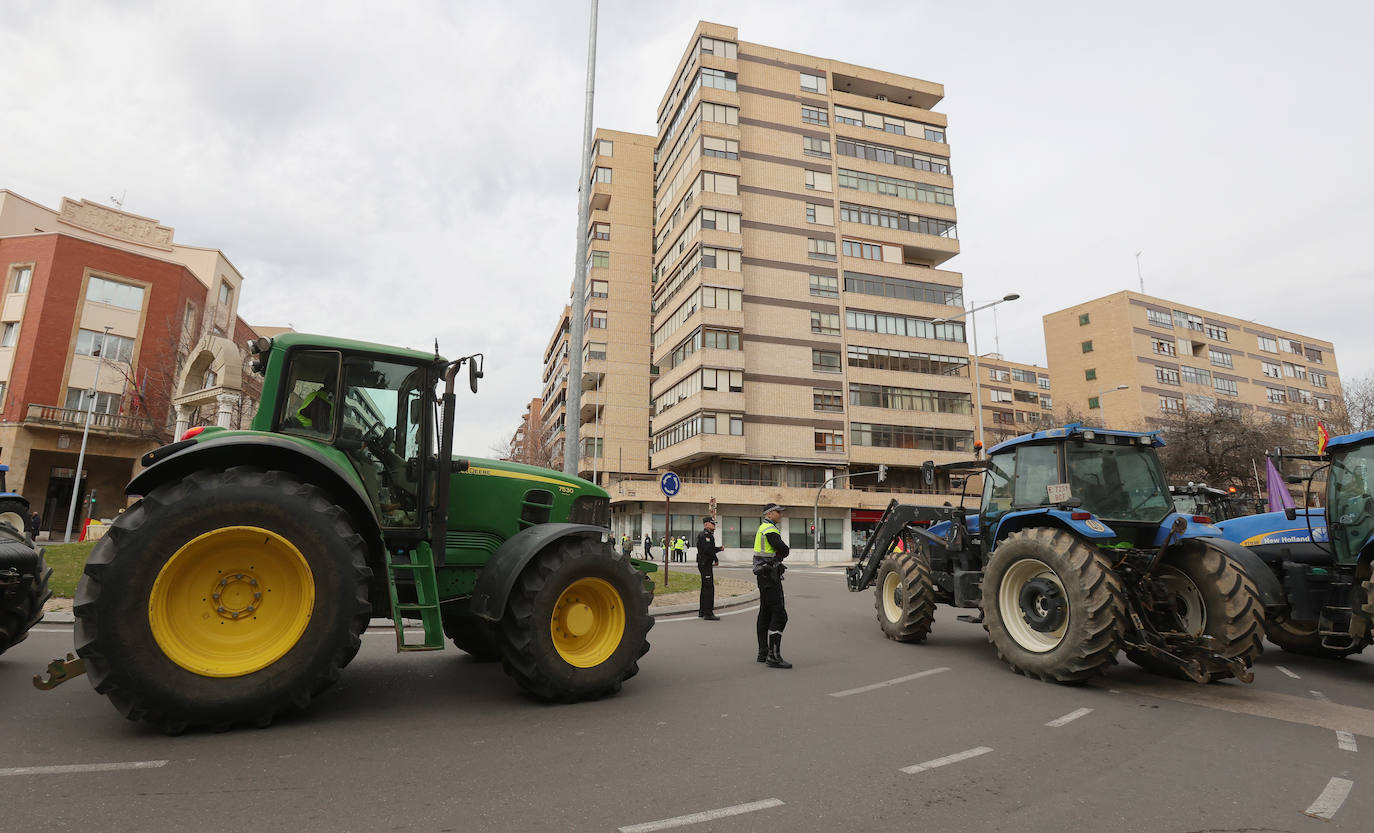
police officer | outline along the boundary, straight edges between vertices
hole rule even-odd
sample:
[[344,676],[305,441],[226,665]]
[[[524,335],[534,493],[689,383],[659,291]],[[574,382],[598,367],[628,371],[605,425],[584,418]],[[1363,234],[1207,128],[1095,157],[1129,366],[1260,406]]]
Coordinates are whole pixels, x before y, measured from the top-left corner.
[[720,550],[714,539],[715,519],[707,517],[703,522],[703,529],[696,539],[696,559],[701,581],[699,608],[699,617],[711,621],[720,620],[713,612],[714,604],[714,587],[713,568],[719,563],[718,554]]
[[792,668],[791,664],[781,657],[780,646],[782,633],[788,620],[782,584],[782,575],[786,568],[782,562],[790,552],[778,526],[784,507],[774,503],[764,508],[763,521],[757,530],[754,544],[753,567],[760,593],[760,607],[756,626],[759,650],[757,660],[773,668]]

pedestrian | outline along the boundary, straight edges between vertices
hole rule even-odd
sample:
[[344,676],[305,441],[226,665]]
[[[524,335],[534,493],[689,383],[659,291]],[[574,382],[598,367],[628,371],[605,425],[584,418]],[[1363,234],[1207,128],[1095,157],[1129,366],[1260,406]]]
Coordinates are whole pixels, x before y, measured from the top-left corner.
[[680,535],[675,542],[675,546],[677,557],[677,561],[680,563],[685,563],[686,542],[684,537]]
[[622,552],[626,558],[630,558],[632,554],[633,544],[628,534],[623,534],[621,540]]
[[714,537],[716,525],[714,518],[706,517],[703,522],[703,528],[696,540],[696,561],[701,580],[701,587],[699,597],[699,617],[708,620],[715,621],[720,619],[713,613],[715,592],[713,573],[714,567],[719,564],[718,551]]
[[27,520],[27,525],[30,536],[33,540],[36,540],[41,529],[41,518],[38,512],[34,511]]
[[770,503],[763,511],[763,520],[756,533],[754,545],[753,568],[760,594],[760,606],[756,626],[758,645],[757,661],[773,668],[791,668],[792,664],[784,660],[780,652],[781,636],[788,620],[782,583],[786,567],[783,561],[789,554],[790,548],[783,539],[778,525],[784,508],[776,503]]
[[650,533],[645,532],[643,540],[643,557],[647,560],[652,560],[652,552],[651,554],[652,541]]

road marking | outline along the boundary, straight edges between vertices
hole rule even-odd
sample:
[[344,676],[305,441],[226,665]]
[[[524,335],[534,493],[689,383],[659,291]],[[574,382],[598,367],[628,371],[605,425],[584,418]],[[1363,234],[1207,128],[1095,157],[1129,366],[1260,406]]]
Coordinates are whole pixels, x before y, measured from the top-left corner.
[[1301,677],[1287,668],[1283,666],[1275,666],[1280,672],[1289,677],[1293,679],[1300,679]]
[[1333,777],[1316,800],[1304,811],[1306,815],[1325,820],[1330,820],[1340,808],[1353,786],[1353,781],[1341,778]]
[[[757,604],[747,607],[725,611],[716,611],[716,615],[720,617],[736,615],[757,610],[760,606]],[[690,615],[677,616],[673,618],[656,618],[656,622],[665,623],[692,621],[702,618],[694,614]]]
[[1340,730],[1336,730],[1338,746],[1341,750],[1351,752],[1358,752],[1358,747],[1354,735],[1348,731]]
[[979,756],[994,751],[989,747],[977,747],[968,750],[900,769],[900,771],[909,775],[959,762]]
[[1332,703],[1331,699],[1321,691],[1313,690],[1309,690],[1309,693],[1316,699],[1325,703]]
[[1068,723],[1090,714],[1093,710],[1092,708],[1079,708],[1067,714],[1048,722],[1044,725],[1048,727],[1058,728]]
[[72,628],[40,628],[36,627],[30,629],[28,633],[59,633],[68,634],[72,633]]
[[708,821],[781,806],[785,803],[775,798],[743,804],[651,822],[620,827],[620,833],[646,833]]
[[940,673],[950,670],[947,666],[932,669],[882,682],[861,687],[832,693],[828,696],[838,698],[855,694],[864,693]]
[[0,777],[9,776],[60,774],[160,768],[167,764],[169,760],[152,760],[114,763],[21,767],[0,769]]

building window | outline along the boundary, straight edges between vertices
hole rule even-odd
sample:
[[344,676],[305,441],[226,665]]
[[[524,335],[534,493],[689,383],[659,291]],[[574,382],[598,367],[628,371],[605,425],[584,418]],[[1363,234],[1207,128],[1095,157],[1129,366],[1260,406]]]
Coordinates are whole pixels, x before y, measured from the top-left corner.
[[1169,312],[1153,309],[1146,309],[1148,323],[1153,325],[1172,329],[1173,325],[1171,316]]
[[857,446],[963,452],[972,452],[973,435],[971,431],[864,423],[850,423],[851,444]]
[[590,360],[605,360],[607,357],[607,343],[589,342],[586,347],[584,358]]
[[593,182],[611,184],[612,182],[612,169],[607,167],[601,167],[599,166],[595,168],[592,180]]
[[812,349],[812,356],[813,372],[836,373],[841,372],[840,354],[837,352]]
[[1089,397],[1087,406],[1090,410],[1095,409],[1099,409],[1100,405],[1100,401],[1099,397]]
[[1204,324],[1201,317],[1190,313],[1186,313],[1178,310],[1173,310],[1173,316],[1174,324],[1180,328],[1192,329],[1201,332],[1204,328]]
[[884,260],[883,253],[884,246],[880,243],[874,243],[856,240],[844,239],[843,244],[843,252],[844,256],[880,261]]
[[1175,356],[1177,348],[1174,342],[1170,340],[1151,338],[1151,349],[1155,354],[1169,356]]
[[1188,367],[1184,366],[1181,370],[1181,375],[1182,381],[1186,383],[1207,386],[1212,386],[1212,375],[1210,370]]
[[737,91],[737,75],[734,73],[712,68],[703,67],[700,72],[701,87],[733,91]]
[[702,37],[700,41],[700,50],[702,54],[708,54],[729,59],[737,59],[737,43],[706,37]]
[[1218,377],[1215,380],[1215,390],[1218,392],[1231,395],[1238,395],[1238,385],[1236,380]]
[[837,298],[839,294],[838,289],[838,278],[835,276],[825,276],[812,274],[809,277],[811,295],[820,297]]
[[1282,404],[1287,402],[1287,397],[1284,389],[1266,388],[1266,397],[1268,402],[1275,404]]
[[806,219],[808,223],[830,226],[834,226],[834,206],[806,203]]
[[701,191],[733,195],[738,195],[738,177],[704,171],[701,176]]
[[1323,351],[1319,349],[1307,346],[1304,353],[1308,360],[1314,363],[1323,363]]
[[826,192],[832,192],[832,178],[831,174],[807,170],[805,172],[805,189]]
[[1313,371],[1309,371],[1309,379],[1314,386],[1324,388],[1328,388],[1328,380],[1326,374]]
[[592,227],[592,238],[600,240],[610,240],[610,224],[603,222],[595,222]]
[[228,306],[232,295],[232,288],[227,281],[222,281],[219,287],[218,299],[220,306]]
[[27,292],[29,287],[32,274],[32,266],[25,265],[14,267],[11,273],[8,292],[16,294]]
[[607,328],[607,313],[598,311],[592,311],[589,316],[589,327],[595,329],[603,329]]
[[1090,322],[1090,314],[1086,313],[1078,315],[1078,322],[1080,326],[1088,325]]
[[737,272],[741,271],[741,259],[742,253],[738,250],[703,247],[701,251],[701,257],[700,264],[702,268],[706,268]]
[[597,140],[597,155],[608,157],[613,157],[613,142],[610,140],[603,140]]
[[1093,381],[1097,379],[1097,376],[1095,368],[1091,368],[1086,370],[1085,371],[1085,381]]
[[113,360],[131,364],[135,340],[112,334],[106,337],[104,333],[81,329],[78,333],[75,351],[75,355],[92,356],[101,356]]
[[1179,371],[1175,370],[1156,366],[1156,379],[1161,383],[1176,386],[1180,385]]
[[[88,389],[68,387],[64,408],[68,410],[76,410],[84,412],[92,405]],[[94,413],[107,414],[114,414],[118,413],[121,398],[119,394],[100,392],[95,395],[94,406]]]
[[843,412],[844,408],[841,390],[813,388],[813,407],[814,411],[831,412]]
[[[858,141],[842,137],[837,139],[836,149],[839,154],[857,158],[897,165],[913,169],[948,175],[950,171],[948,158]],[[837,112],[837,122],[843,120]]]
[[1233,368],[1233,356],[1229,353],[1209,348],[1209,360],[1212,365],[1229,368]]
[[1216,340],[1225,342],[1229,342],[1229,333],[1226,327],[1218,325],[1209,324],[1205,325],[1205,332],[1207,336]]
[[901,350],[851,345],[847,350],[847,362],[849,366],[946,376],[967,376],[969,363],[967,358]]
[[827,90],[825,77],[806,73],[800,73],[800,89],[803,91],[820,94],[825,94]]
[[1267,377],[1274,378],[1282,378],[1282,371],[1279,364],[1266,361],[1261,361],[1262,374]]
[[207,389],[215,387],[218,385],[218,375],[213,369],[207,369],[203,377],[202,382],[201,389]]
[[590,256],[589,265],[590,268],[608,268],[610,264],[609,261],[609,253],[601,251],[593,251]]
[[741,215],[737,213],[705,209],[700,212],[700,224],[702,229],[719,230],[734,233],[740,233]]
[[1287,339],[1279,339],[1279,346],[1282,351],[1299,355],[1303,355],[1303,346],[1301,342]]
[[703,102],[700,107],[701,118],[702,122],[709,122],[733,125],[738,125],[739,108],[727,105]]
[[[1332,407],[1332,400],[1322,397],[1315,397],[1315,403],[1318,409],[1322,411],[1330,411]],[[3,403],[3,386],[0,384],[0,403]]]
[[710,390],[736,392],[742,392],[742,371],[710,368],[704,368],[701,372],[701,389]]
[[867,274],[846,270],[844,276],[846,291],[905,300],[912,300],[963,308],[962,290],[958,287],[912,280]]
[[738,159],[738,141],[730,139],[706,136],[702,140],[702,154],[709,157],[733,160]]
[[86,301],[106,304],[130,310],[137,311],[142,309],[144,294],[144,288],[95,276],[91,276],[88,282],[86,293]]
[[604,280],[591,280],[590,297],[597,298],[608,298],[608,282]]
[[828,114],[826,110],[818,108],[802,105],[802,121],[806,123],[817,125],[828,125]]
[[955,222],[883,209],[840,203],[840,220],[847,222],[853,222],[953,239],[957,239],[957,228]]
[[840,169],[838,173],[840,187],[917,201],[954,206],[953,190],[949,188],[863,172]]
[[1081,343],[1081,349],[1082,353],[1089,353],[1093,351],[1093,344],[1092,340],[1088,340]]
[[814,431],[815,443],[815,451],[820,452],[835,453],[844,452],[844,435],[842,431]]
[[813,311],[811,314],[811,330],[813,333],[838,336],[840,334],[839,317],[837,313],[826,313]]
[[1258,349],[1265,352],[1278,353],[1277,341],[1272,337],[1262,336],[1257,336]]
[[1006,382],[1010,381],[1010,372],[1007,370],[993,367],[989,367],[989,379],[992,381]]
[[808,238],[808,255],[810,258],[830,261],[836,261],[836,246],[834,240],[825,240],[812,238]]
[[803,151],[805,155],[815,156],[827,158],[831,156],[830,140],[828,139],[805,136],[803,139]]
[[1011,391],[1005,390],[989,389],[989,396],[990,400],[997,403],[1010,403],[1015,401]]
[[1160,395],[1159,400],[1160,411],[1170,413],[1181,413],[1183,410],[1183,399],[1176,397],[1164,396]]
[[870,384],[851,383],[849,390],[849,404],[855,406],[885,408],[897,410],[943,413],[968,414],[972,412],[971,396],[967,393],[962,393]]
[[1283,375],[1289,378],[1306,379],[1306,367],[1287,362],[1283,362]]
[[1038,387],[1044,390],[1049,390],[1051,386],[1050,377],[1045,375],[1037,375],[1037,383]]
[[17,342],[17,336],[19,329],[19,322],[5,322],[3,326],[3,331],[0,335],[0,348],[5,348],[14,347]]

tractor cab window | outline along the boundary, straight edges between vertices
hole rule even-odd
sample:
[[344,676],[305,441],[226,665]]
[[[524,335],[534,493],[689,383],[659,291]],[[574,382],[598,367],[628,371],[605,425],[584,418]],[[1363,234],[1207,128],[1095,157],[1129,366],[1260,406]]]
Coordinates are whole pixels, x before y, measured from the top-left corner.
[[1055,445],[1023,445],[1018,448],[1014,494],[1014,505],[1018,508],[1049,505],[1049,486],[1061,482],[1059,470],[1059,447]]
[[998,518],[1009,510],[1012,504],[1013,494],[1014,451],[1008,451],[991,456],[983,483],[982,510],[982,529],[990,531]]
[[395,528],[415,528],[421,524],[421,464],[425,447],[424,418],[427,412],[425,396],[429,389],[426,368],[356,357],[344,361],[343,421],[339,445],[354,464],[384,526]]
[[309,436],[313,438],[326,440],[333,435],[341,354],[336,351],[301,351],[293,354],[278,424],[283,432]]
[[1328,510],[1330,516],[1331,536],[1338,559],[1343,561],[1356,558],[1374,532],[1374,497],[1371,497],[1369,476],[1374,468],[1374,445],[1356,448],[1344,454],[1334,453],[1329,476],[1332,484]]
[[1081,508],[1107,520],[1158,523],[1174,509],[1163,475],[1162,468],[1152,447],[1148,446],[1087,442],[1067,444],[1066,449],[1071,496],[1081,501]]

